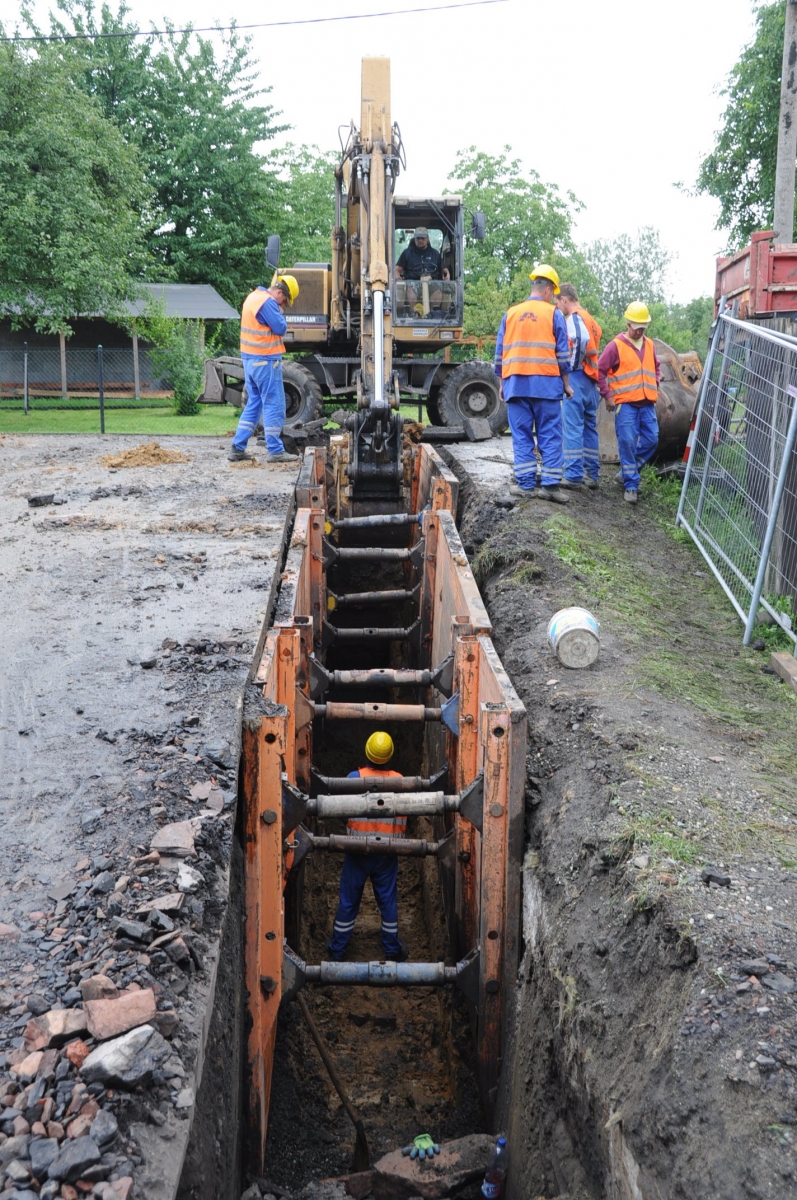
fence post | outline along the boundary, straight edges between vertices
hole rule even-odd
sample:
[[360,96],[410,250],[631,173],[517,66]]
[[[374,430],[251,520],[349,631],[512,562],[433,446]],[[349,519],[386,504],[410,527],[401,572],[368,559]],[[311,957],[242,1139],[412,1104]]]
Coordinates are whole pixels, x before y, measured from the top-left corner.
[[98,359],[98,383],[101,433],[105,434],[104,386],[103,365],[103,350],[102,345],[98,345],[97,349]]
[[23,391],[24,411],[27,416],[29,412],[29,392],[28,369],[28,343],[25,341],[23,349]]
[[66,354],[66,344],[64,332],[59,330],[60,369],[61,375],[61,393],[62,399],[66,400],[68,394],[67,377]]
[[[763,543],[743,640],[745,646],[749,645],[756,618],[773,539],[778,519],[780,507],[797,435],[797,397],[792,396],[793,404],[776,486],[772,501]],[[773,427],[773,442],[775,432]]]
[[134,386],[134,399],[140,400],[140,375],[138,335],[133,331],[132,338],[133,360]]
[[695,425],[695,438],[687,462],[675,523],[676,527],[680,526],[682,519],[686,495],[696,457],[697,437],[711,380],[715,355],[722,326],[722,314],[718,317],[710,345],[706,365],[701,378],[701,384],[698,397]]

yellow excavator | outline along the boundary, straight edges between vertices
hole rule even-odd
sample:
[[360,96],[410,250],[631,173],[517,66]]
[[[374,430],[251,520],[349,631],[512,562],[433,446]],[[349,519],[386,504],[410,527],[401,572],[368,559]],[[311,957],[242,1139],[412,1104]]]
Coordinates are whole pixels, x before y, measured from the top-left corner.
[[[507,428],[506,411],[491,364],[478,361],[448,362],[444,351],[463,337],[465,210],[461,196],[396,197],[396,181],[406,162],[399,127],[390,120],[390,59],[382,57],[363,58],[360,125],[352,122],[335,173],[335,210],[330,263],[297,263],[287,268],[300,284],[299,298],[286,313],[288,329],[283,341],[292,357],[284,362],[283,374],[286,397],[286,426],[304,426],[321,415],[324,401],[357,402],[358,456],[350,466],[365,469],[366,438],[395,438],[396,422],[384,420],[401,403],[425,405],[431,424],[462,427],[465,418],[485,418],[495,433]],[[242,404],[243,371],[240,359],[220,358],[207,361],[203,401]],[[395,266],[419,228],[425,229],[442,265],[441,277],[401,278]],[[484,238],[484,214],[470,214],[469,236]],[[266,256],[270,266],[275,267],[279,258],[278,238],[271,238]]]

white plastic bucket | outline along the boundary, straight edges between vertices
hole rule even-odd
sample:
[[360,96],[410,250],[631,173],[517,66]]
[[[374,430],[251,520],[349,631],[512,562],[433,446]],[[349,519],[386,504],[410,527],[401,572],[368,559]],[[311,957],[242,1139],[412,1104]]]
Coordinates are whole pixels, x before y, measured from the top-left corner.
[[579,607],[570,607],[558,611],[551,619],[548,626],[548,637],[552,647],[563,666],[573,669],[587,667],[596,661],[600,650],[600,625],[589,611]]

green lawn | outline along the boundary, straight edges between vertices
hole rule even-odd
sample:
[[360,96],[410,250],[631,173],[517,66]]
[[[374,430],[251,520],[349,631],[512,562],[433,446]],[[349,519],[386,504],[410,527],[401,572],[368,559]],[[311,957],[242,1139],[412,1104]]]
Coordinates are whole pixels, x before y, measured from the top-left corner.
[[[227,405],[201,405],[199,414],[192,416],[176,416],[170,408],[105,409],[105,433],[110,434],[128,434],[144,436],[173,435],[177,434],[192,435],[223,436],[234,432],[240,411]],[[5,411],[0,410],[0,433],[89,434],[100,432],[100,418],[98,409],[52,410],[31,410],[27,416],[21,411]],[[405,419],[418,420],[418,405],[402,405],[400,411]]]

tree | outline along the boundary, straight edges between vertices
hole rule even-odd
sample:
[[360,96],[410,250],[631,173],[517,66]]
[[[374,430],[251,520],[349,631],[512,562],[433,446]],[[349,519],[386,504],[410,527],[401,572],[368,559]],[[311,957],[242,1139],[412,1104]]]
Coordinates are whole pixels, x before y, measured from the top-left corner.
[[614,239],[596,240],[585,249],[586,260],[600,283],[602,304],[606,310],[621,314],[631,301],[639,300],[649,305],[663,302],[665,298],[666,276],[672,257],[662,243],[659,231],[651,227],[644,227],[638,231],[635,238],[623,233]]
[[570,191],[564,198],[556,186],[543,183],[537,171],[525,169],[519,159],[510,159],[511,147],[505,145],[503,154],[492,156],[471,147],[459,154],[457,163],[448,178],[463,197],[467,209],[484,211],[486,221],[486,236],[483,242],[468,240],[465,258],[466,276],[493,276],[499,286],[507,284],[525,264],[549,258],[556,250],[563,254],[572,248],[572,227],[573,213],[583,207]]
[[775,177],[785,14],[785,4],[779,3],[761,5],[756,14],[756,34],[751,44],[745,47],[720,94],[728,98],[713,151],[702,161],[695,190],[715,196],[722,204],[717,228],[728,229],[730,249],[738,248],[748,242],[752,232],[769,227],[773,218]]
[[340,155],[319,150],[318,146],[298,146],[290,143],[270,156],[270,165],[276,175],[273,198],[278,207],[274,230],[282,235],[281,259],[286,268],[296,261],[329,261],[331,250],[331,238],[335,209],[335,187],[334,170]]
[[17,326],[32,324],[41,332],[70,331],[69,321],[80,314],[101,313],[114,319],[135,291],[130,276],[140,271],[143,255],[139,229],[139,212],[146,207],[149,198],[137,152],[125,143],[118,130],[76,86],[61,63],[50,55],[29,59],[14,43],[0,45],[0,307]]
[[92,0],[57,0],[65,20],[52,19],[52,33],[115,34],[119,36],[61,42],[54,49],[80,87],[97,101],[105,115],[116,124],[126,141],[139,151],[154,201],[140,210],[150,260],[145,270],[146,278],[170,278],[189,283],[210,282],[235,306],[253,285],[262,281],[264,242],[280,211],[273,167],[258,147],[281,131],[273,108],[261,102],[268,89],[256,87],[256,66],[250,57],[249,42],[234,31],[224,35],[218,52],[211,41],[189,34],[134,38],[125,0],[120,0],[116,14],[105,4],[98,14]]

